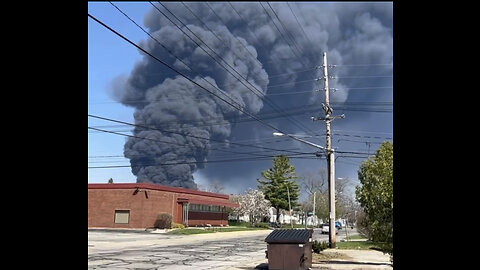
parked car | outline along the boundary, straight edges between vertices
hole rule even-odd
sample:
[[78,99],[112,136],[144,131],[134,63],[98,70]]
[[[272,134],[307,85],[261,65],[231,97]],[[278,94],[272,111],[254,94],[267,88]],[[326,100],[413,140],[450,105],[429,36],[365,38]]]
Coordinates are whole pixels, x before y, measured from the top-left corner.
[[[329,224],[327,223],[325,224],[323,224],[321,232],[323,234],[328,234],[329,232]],[[338,229],[336,226],[335,230],[335,234],[338,234]]]

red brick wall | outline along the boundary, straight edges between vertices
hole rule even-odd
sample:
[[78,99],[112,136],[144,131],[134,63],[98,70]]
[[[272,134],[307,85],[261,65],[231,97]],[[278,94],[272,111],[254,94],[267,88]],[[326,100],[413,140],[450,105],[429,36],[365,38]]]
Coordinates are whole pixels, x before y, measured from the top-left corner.
[[[147,190],[148,196],[147,200],[144,191],[140,191],[134,196],[134,189],[88,189],[88,227],[103,227],[142,228],[153,227],[158,214],[163,212],[172,214],[173,210],[174,194],[169,192]],[[115,210],[130,210],[130,220],[129,224],[114,224],[114,216]]]
[[[212,197],[202,195],[179,193],[156,190],[147,190],[148,198],[145,195],[144,189],[142,189],[135,195],[133,195],[135,189],[88,189],[88,227],[127,228],[146,228],[153,227],[159,213],[170,213],[173,217],[172,222],[181,223],[182,213],[182,209],[181,204],[177,203],[177,198],[197,199],[199,200],[221,202],[228,202],[228,199]],[[194,220],[192,220],[192,213],[189,213],[189,219],[193,222],[189,222],[190,226],[199,224],[226,225],[228,216],[225,214],[205,213],[204,219],[200,216],[193,214]],[[130,217],[129,224],[115,224],[114,221],[115,210],[130,210]]]

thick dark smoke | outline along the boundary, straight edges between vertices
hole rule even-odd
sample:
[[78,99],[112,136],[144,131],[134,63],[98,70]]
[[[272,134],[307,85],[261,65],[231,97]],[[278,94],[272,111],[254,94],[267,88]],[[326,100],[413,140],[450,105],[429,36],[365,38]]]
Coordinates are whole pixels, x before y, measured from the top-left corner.
[[[319,74],[317,70],[311,68],[321,64],[323,51],[328,52],[329,63],[392,63],[392,3],[288,3],[270,3],[275,13],[270,8],[267,2],[190,2],[180,3],[164,2],[166,9],[157,3],[144,18],[144,24],[156,41],[150,38],[140,43],[142,47],[212,92],[251,113],[256,114],[268,108],[261,97],[288,87],[312,90],[311,98],[291,96],[272,99],[279,107],[297,106],[321,103],[321,95],[313,95],[319,87],[311,78]],[[164,66],[147,55],[137,64],[120,90],[116,93],[122,103],[135,108],[135,123],[134,138],[129,138],[124,147],[124,155],[131,160],[132,171],[139,182],[149,182],[178,187],[196,188],[192,174],[203,166],[201,162],[207,161],[211,148],[211,142],[202,138],[227,141],[231,137],[241,138],[255,131],[241,130],[233,134],[235,120],[244,114]],[[347,82],[337,81],[336,87],[341,88],[330,98],[332,102],[345,102],[348,97]],[[273,124],[290,132],[296,132],[298,128],[283,120],[278,120]],[[356,71],[348,68],[339,69],[336,75],[354,76]],[[160,12],[171,18],[192,39],[190,39]],[[290,9],[295,12],[304,29],[300,28]],[[289,84],[278,89],[269,86]],[[383,72],[391,72],[391,66],[384,68]],[[185,25],[179,22],[171,13],[175,14]],[[286,73],[290,75],[274,76]],[[212,126],[212,118],[216,124]]]

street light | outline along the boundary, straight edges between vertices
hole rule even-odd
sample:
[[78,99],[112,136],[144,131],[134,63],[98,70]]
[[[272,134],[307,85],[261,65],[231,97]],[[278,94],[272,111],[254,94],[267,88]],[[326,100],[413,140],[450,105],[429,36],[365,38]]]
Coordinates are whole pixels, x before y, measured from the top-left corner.
[[303,139],[299,138],[292,134],[286,134],[279,132],[274,132],[272,136],[287,136],[293,139],[309,145],[323,150],[326,152],[327,159],[328,175],[329,202],[329,244],[330,248],[335,248],[336,243],[335,224],[335,179],[334,174],[335,168],[334,149],[329,147],[328,149],[320,145],[307,141]]
[[[300,138],[296,137],[296,135],[290,134],[286,134],[278,132],[274,132],[273,135],[274,136],[287,136],[293,139],[304,143],[314,147],[319,148],[323,150],[326,150],[326,148],[320,145],[304,140]],[[333,149],[332,150],[333,152]]]

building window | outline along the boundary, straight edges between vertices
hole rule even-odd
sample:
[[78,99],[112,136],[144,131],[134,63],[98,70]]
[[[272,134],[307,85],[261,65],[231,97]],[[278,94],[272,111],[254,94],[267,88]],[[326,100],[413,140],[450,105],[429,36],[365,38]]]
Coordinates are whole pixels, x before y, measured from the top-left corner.
[[225,211],[224,207],[212,205],[205,205],[193,204],[189,204],[189,211],[196,212],[225,212]]
[[128,224],[129,222],[130,210],[115,210],[115,214],[114,223],[117,224]]

